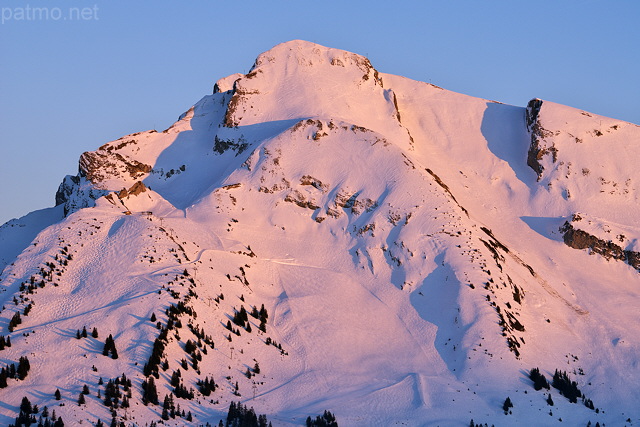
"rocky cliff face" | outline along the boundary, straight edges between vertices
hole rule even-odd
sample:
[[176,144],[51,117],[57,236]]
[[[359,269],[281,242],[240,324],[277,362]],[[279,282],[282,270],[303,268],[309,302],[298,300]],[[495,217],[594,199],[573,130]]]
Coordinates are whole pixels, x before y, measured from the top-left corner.
[[547,155],[551,154],[553,162],[557,162],[557,150],[554,145],[546,142],[545,138],[553,135],[553,133],[545,129],[539,119],[540,111],[542,107],[543,101],[539,99],[534,99],[528,102],[526,113],[526,120],[527,128],[530,134],[531,140],[527,158],[527,164],[535,171],[538,176],[538,182],[541,178],[544,170],[542,159]]

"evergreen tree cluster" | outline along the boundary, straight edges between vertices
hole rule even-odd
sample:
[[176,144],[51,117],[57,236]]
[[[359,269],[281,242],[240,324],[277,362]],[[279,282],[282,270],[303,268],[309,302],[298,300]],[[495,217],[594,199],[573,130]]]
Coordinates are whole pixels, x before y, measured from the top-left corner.
[[[240,336],[240,330],[236,328],[233,328],[231,321],[228,321],[226,325],[226,328],[230,331],[238,336]],[[230,341],[231,341],[230,337],[229,340]]]
[[[204,341],[204,343],[208,345],[214,350],[215,346],[212,337],[205,334],[205,331],[199,327],[199,325],[194,326],[192,323],[188,323],[188,326],[192,333],[200,340]],[[198,346],[201,347],[201,345]]]
[[[489,427],[487,423],[481,424],[483,423],[474,423],[473,419],[471,419],[469,426],[472,427]],[[494,427],[493,423],[491,426],[492,427]]]
[[202,354],[198,351],[198,347],[203,345],[200,341],[197,343],[188,339],[185,345],[185,352],[191,356],[192,365],[195,371],[199,370],[198,366],[198,362],[202,360]]
[[252,407],[248,408],[240,403],[231,402],[228,413],[225,427],[271,427],[271,423],[267,419],[266,415],[257,415]]
[[163,403],[162,419],[166,421],[170,419],[174,419],[179,416],[187,421],[193,421],[193,417],[190,411],[186,413],[183,408],[181,411],[180,405],[175,405],[173,397],[170,393],[169,395],[165,395]]
[[[38,287],[40,288],[44,288],[47,282],[53,282],[54,273],[59,276],[61,276],[64,270],[64,266],[67,266],[69,261],[73,259],[72,255],[69,251],[69,247],[65,245],[61,250],[60,254],[56,254],[54,258],[58,265],[58,266],[53,262],[44,262],[45,267],[40,267],[39,272],[40,280],[34,275],[30,276],[28,283],[26,282],[22,282],[19,289],[22,295],[20,297],[23,302],[25,299],[24,294],[34,294]],[[27,316],[32,308],[33,303],[29,303],[24,310],[24,315]],[[18,301],[14,296],[14,301],[17,305]],[[58,286],[55,282],[53,286]],[[13,327],[17,326],[16,323]]]
[[323,414],[315,417],[315,420],[309,416],[306,420],[306,427],[338,427],[338,423],[337,423],[335,415],[329,411],[325,410]]
[[19,359],[18,365],[16,368],[15,362],[0,369],[0,389],[8,387],[7,379],[13,379],[24,380],[27,376],[29,372],[30,368],[30,362],[26,356],[21,356]]
[[256,360],[256,362],[253,369],[249,367],[247,367],[247,370],[245,374],[247,377],[247,378],[251,379],[253,375],[254,376],[260,373],[260,368],[258,363]]
[[590,409],[593,410],[595,409],[595,407],[591,399],[589,399],[583,396],[583,401],[585,406]]
[[158,397],[157,390],[153,376],[149,376],[148,379],[142,382],[142,401],[144,405],[148,405],[150,403],[156,405],[159,403]]
[[179,382],[177,386],[174,387],[173,392],[176,396],[176,397],[190,400],[194,398],[195,393],[193,389],[194,388],[187,389],[182,382]]
[[162,327],[160,334],[154,341],[152,352],[147,363],[146,362],[143,369],[143,373],[147,376],[153,375],[157,378],[159,378],[159,367],[162,362],[162,358],[164,357],[164,352],[167,341],[168,329]]
[[181,373],[180,369],[173,371],[171,378],[170,383],[173,387],[175,387],[180,384],[181,380]]
[[[118,359],[118,353],[116,347],[115,342],[111,334],[110,334],[105,341],[105,344],[103,350],[103,355],[108,356],[110,353],[112,359]],[[86,329],[85,332],[86,334]]]
[[79,330],[77,330],[76,334],[76,338],[79,339],[83,338],[87,338],[88,334],[86,328],[86,326],[83,326],[82,332]]
[[537,367],[530,370],[529,377],[533,382],[534,388],[537,392],[543,388],[549,390],[550,386],[545,376],[541,373]]
[[18,366],[16,371],[17,377],[20,380],[24,380],[27,376],[30,369],[30,363],[27,357],[25,356],[20,356]]
[[[105,386],[103,403],[106,407],[111,408],[118,409],[119,407],[126,408],[130,407],[129,400],[132,395],[132,385],[131,380],[127,378],[123,372],[122,376],[108,381]],[[122,392],[120,389],[122,386]]]
[[233,319],[233,323],[241,327],[246,327],[246,322],[248,322],[248,314],[245,309],[243,305],[241,305],[240,311],[236,311],[234,314]]
[[0,351],[5,349],[11,347],[11,340],[9,335],[5,336],[0,335]]
[[265,344],[268,345],[272,345],[280,350],[281,354],[284,355],[288,355],[288,352],[284,351],[281,344],[276,342],[277,341],[273,340],[269,337],[267,337],[265,341]]
[[188,316],[194,317],[194,312],[192,307],[186,305],[184,301],[180,301],[176,304],[169,305],[169,307],[165,312],[169,319],[176,321],[179,316],[185,314],[190,315]]
[[195,313],[191,307],[186,305],[182,300],[176,304],[170,305],[165,312],[168,318],[167,325],[165,328],[158,322],[160,333],[154,342],[152,352],[147,363],[144,364],[143,373],[147,376],[152,375],[159,379],[159,368],[162,364],[163,371],[169,368],[166,359],[163,363],[164,352],[168,339],[168,333],[173,329],[183,327],[179,317],[185,313],[193,317]]
[[20,315],[19,312],[15,312],[10,321],[8,327],[9,332],[13,332],[16,326],[17,326],[22,323],[22,320]]
[[37,405],[32,405],[28,398],[25,395],[22,399],[18,416],[13,423],[8,426],[11,427],[21,427],[25,426],[28,427],[32,425],[39,427],[64,427],[64,423],[61,417],[56,417],[55,409],[50,416],[49,415],[48,409],[45,405],[37,420],[36,415],[40,412]]
[[582,397],[582,392],[578,389],[577,382],[571,381],[566,371],[560,371],[556,370],[553,377],[552,386],[560,391],[560,393],[566,397],[571,403],[576,403],[578,398]]
[[210,379],[207,375],[204,380],[198,380],[197,383],[198,388],[200,392],[203,396],[208,396],[212,393],[216,391],[217,387],[218,387],[213,378]]

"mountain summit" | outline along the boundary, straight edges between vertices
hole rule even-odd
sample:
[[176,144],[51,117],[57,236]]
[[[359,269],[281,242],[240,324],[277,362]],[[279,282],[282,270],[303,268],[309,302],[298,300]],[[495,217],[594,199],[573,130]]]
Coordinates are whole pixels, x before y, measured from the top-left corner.
[[125,425],[213,425],[251,407],[275,425],[304,425],[307,417],[335,415],[340,426],[437,425],[552,425],[623,424],[638,421],[639,350],[640,254],[637,205],[640,180],[634,161],[640,154],[639,126],[538,99],[517,107],[457,94],[429,84],[378,72],[364,56],[301,41],[290,41],[259,55],[250,72],[223,78],[170,128],[127,135],[80,156],[78,174],[65,177],[56,195],[56,207],[35,212],[0,226],[0,325],[2,424],[14,423],[21,416],[49,419],[27,407],[23,398],[72,424],[116,421]]

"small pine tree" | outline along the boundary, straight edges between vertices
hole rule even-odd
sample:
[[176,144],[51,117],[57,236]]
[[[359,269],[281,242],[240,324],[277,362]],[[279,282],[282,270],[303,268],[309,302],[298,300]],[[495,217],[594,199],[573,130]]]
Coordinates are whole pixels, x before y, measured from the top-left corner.
[[550,406],[554,406],[554,404],[553,400],[551,396],[551,394],[549,394],[547,399],[546,400],[547,404]]
[[55,400],[61,400],[61,394],[59,390],[60,389],[56,389],[55,394],[54,392]]
[[83,329],[81,334],[83,338],[86,338],[88,336],[86,328],[86,326],[83,326]]
[[92,337],[94,338],[98,338],[99,334],[98,335],[98,331],[96,327],[94,327],[92,331]]
[[155,313],[152,313],[150,320],[152,322],[156,322],[157,319]]
[[509,408],[513,408],[513,404],[510,398],[511,397],[507,397],[503,405],[503,410],[505,414],[505,415],[509,413]]
[[80,393],[78,399],[78,405],[84,405],[86,403],[85,396],[83,393]]
[[83,387],[82,394],[87,395],[91,394],[90,393],[88,386],[85,384]]
[[31,403],[27,397],[23,397],[20,406],[20,411],[24,413],[25,414],[30,414],[34,411],[33,410]]
[[81,334],[80,330],[77,330],[76,335],[76,339],[79,339],[77,340],[81,339]]

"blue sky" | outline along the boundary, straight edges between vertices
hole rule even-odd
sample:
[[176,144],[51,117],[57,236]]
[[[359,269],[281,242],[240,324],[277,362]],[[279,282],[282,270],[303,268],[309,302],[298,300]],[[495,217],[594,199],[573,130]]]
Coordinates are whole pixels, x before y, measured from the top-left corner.
[[[640,83],[640,1],[567,0],[559,1],[470,0],[434,1],[424,0],[391,2],[350,0],[314,2],[290,0],[201,1],[39,0],[0,0],[2,19],[0,33],[0,223],[54,204],[55,190],[66,174],[76,174],[78,155],[131,132],[166,128],[184,111],[212,89],[215,80],[235,72],[247,72],[258,54],[287,39],[301,39],[366,55],[378,70],[433,83],[450,90],[521,106],[534,96],[640,124]],[[38,14],[26,8],[47,8]]]

